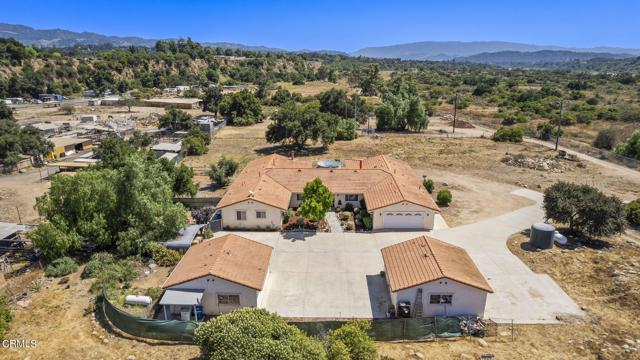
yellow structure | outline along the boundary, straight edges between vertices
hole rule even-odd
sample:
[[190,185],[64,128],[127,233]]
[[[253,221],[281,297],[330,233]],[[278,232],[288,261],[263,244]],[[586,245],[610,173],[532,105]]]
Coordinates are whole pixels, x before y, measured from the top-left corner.
[[85,138],[80,138],[73,136],[66,136],[64,137],[54,137],[49,139],[54,145],[53,151],[47,154],[45,158],[49,160],[63,158],[67,156],[80,151],[87,150],[92,148],[92,140]]

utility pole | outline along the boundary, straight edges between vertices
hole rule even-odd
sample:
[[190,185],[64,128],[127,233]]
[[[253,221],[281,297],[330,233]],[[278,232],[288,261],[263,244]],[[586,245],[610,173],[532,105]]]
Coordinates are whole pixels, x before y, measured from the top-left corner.
[[452,133],[455,134],[456,123],[457,109],[458,95],[456,92],[454,99],[454,113],[453,124],[453,128]]
[[564,100],[561,100],[560,105],[561,106],[560,113],[560,117],[557,124],[557,129],[555,147],[555,151],[557,151],[558,150],[560,133],[561,129],[561,122],[563,121],[564,109]]

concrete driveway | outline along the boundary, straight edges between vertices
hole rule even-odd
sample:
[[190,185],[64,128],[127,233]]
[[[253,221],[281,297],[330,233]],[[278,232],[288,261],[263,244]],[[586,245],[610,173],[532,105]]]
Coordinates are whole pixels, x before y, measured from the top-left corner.
[[510,235],[529,227],[534,222],[542,220],[543,214],[541,207],[542,194],[522,188],[512,193],[537,201],[536,205],[525,207],[509,213],[468,225],[452,228],[443,228],[428,232],[381,232],[369,234],[355,233],[282,234],[273,232],[240,232],[236,234],[270,245],[274,248],[262,307],[288,318],[342,319],[349,318],[384,318],[390,301],[385,280],[379,274],[383,267],[380,248],[425,234],[464,247],[488,280],[495,293],[488,296],[485,316],[498,322],[533,323],[557,323],[556,316],[562,314],[583,316],[583,313],[567,294],[547,275],[534,273],[507,249],[506,240]]
[[465,248],[481,271],[485,276],[495,292],[488,296],[485,316],[499,322],[510,322],[531,324],[536,323],[557,323],[556,316],[561,314],[566,315],[583,316],[584,314],[568,295],[546,274],[537,274],[532,271],[517,257],[508,250],[505,240],[512,234],[527,228],[534,222],[542,221],[544,214],[541,207],[542,194],[531,190],[521,189],[511,193],[537,201],[535,205],[522,208],[493,218],[454,228],[435,230],[430,236]]

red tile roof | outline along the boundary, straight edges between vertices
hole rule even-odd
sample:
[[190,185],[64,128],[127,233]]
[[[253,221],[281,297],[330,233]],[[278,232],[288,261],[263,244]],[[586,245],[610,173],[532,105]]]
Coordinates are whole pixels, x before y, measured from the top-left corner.
[[263,244],[232,234],[208,240],[193,246],[188,250],[161,287],[166,288],[210,275],[258,290],[262,290],[268,269],[273,248]]
[[394,292],[445,278],[492,293],[492,289],[469,255],[463,248],[425,236],[422,236],[381,249],[390,288]]
[[250,199],[284,210],[288,208],[292,193],[302,193],[305,184],[318,176],[333,193],[352,193],[363,194],[369,211],[392,205],[405,201],[437,211],[440,211],[432,198],[425,190],[413,171],[408,165],[400,160],[383,155],[361,160],[345,160],[343,168],[335,169],[317,168],[312,161],[294,160],[275,154],[251,161],[240,173],[219,202],[216,208],[221,208]]

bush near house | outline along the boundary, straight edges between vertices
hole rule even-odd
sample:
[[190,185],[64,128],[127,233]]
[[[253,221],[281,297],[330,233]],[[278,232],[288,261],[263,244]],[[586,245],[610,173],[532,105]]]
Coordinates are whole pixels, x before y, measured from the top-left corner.
[[[364,320],[355,320],[349,322],[337,329],[330,331],[328,338],[329,348],[329,354],[335,356],[339,354],[338,359],[344,358],[344,349],[349,354],[345,359],[356,360],[368,360],[377,358],[377,353],[374,341],[368,336],[368,332],[371,328],[371,322]],[[329,359],[336,359],[331,357]]]
[[209,178],[214,182],[220,186],[227,186],[230,182],[230,178],[237,170],[239,165],[237,161],[223,156],[218,162],[217,164],[211,164],[210,169],[208,173]]
[[244,308],[212,319],[201,325],[195,330],[195,342],[199,345],[203,359],[228,360],[242,359],[249,360],[274,359],[274,360],[297,359],[303,360],[326,359],[325,352],[321,342],[307,336],[299,329],[286,323],[282,318],[263,309]]
[[450,191],[446,189],[439,191],[437,195],[437,201],[438,205],[443,206],[449,206],[452,200],[452,195]]
[[62,257],[55,260],[45,267],[45,275],[49,277],[60,277],[68,275],[76,271],[78,267],[77,263],[73,259],[69,257]]
[[281,360],[372,360],[378,357],[374,342],[367,334],[370,328],[370,322],[363,320],[352,321],[335,330],[331,331],[325,339],[317,339],[306,335],[303,331],[292,325],[288,324],[280,317],[263,309],[243,308],[209,320],[198,327],[195,333],[195,341],[199,345],[203,359],[228,360],[242,359],[247,360],[260,360],[264,359]]
[[152,242],[147,245],[147,251],[151,256],[155,263],[161,266],[174,266],[179,262],[181,258],[181,254],[177,251],[168,248],[164,245],[156,242]]
[[429,193],[431,194],[433,192],[434,188],[434,184],[433,180],[429,179],[424,179],[423,181],[423,185],[428,192]]

